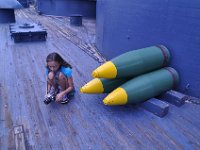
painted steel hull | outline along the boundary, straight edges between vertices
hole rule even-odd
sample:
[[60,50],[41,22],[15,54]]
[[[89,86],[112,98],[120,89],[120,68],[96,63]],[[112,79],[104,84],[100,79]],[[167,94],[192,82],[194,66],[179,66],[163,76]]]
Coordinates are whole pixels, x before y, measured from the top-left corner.
[[199,30],[200,22],[200,0],[195,0],[189,1],[185,0],[167,1],[159,1],[155,0],[145,1],[128,0],[124,1],[118,0],[113,1],[111,0],[97,0],[97,36],[96,41],[99,51],[108,59],[112,59],[117,56],[126,52],[131,49],[137,49],[143,47],[147,47],[151,45],[162,44],[169,48],[172,55],[170,66],[174,67],[180,73],[181,79],[179,86],[177,88],[179,91],[193,96],[200,97],[200,80],[199,76],[200,72],[200,65],[199,61],[200,55],[199,51],[200,47],[200,34]]

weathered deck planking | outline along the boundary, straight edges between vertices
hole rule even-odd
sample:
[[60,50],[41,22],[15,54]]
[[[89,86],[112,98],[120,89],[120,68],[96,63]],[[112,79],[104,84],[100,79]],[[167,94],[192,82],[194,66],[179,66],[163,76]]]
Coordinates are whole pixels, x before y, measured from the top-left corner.
[[[180,107],[170,105],[168,114],[164,118],[160,118],[137,106],[122,106],[112,107],[104,106],[102,102],[104,95],[88,95],[79,93],[79,88],[91,79],[91,71],[101,64],[100,56],[95,53],[94,40],[95,31],[94,20],[83,20],[84,27],[70,27],[67,18],[59,18],[43,16],[38,16],[32,9],[16,10],[16,20],[19,22],[30,21],[39,22],[47,29],[48,37],[46,42],[20,43],[16,44],[10,38],[8,24],[0,24],[0,31],[1,35],[0,46],[0,69],[1,67],[0,79],[0,149],[15,149],[14,128],[22,125],[24,129],[25,146],[28,149],[34,150],[43,149],[63,150],[68,149],[161,149],[200,149],[200,112],[199,105],[188,103]],[[58,51],[73,67],[73,74],[76,91],[75,97],[67,105],[63,105],[52,103],[46,106],[43,102],[45,90],[45,59],[48,53],[54,51]],[[84,45],[89,45],[88,49]],[[88,26],[93,27],[89,30]]]

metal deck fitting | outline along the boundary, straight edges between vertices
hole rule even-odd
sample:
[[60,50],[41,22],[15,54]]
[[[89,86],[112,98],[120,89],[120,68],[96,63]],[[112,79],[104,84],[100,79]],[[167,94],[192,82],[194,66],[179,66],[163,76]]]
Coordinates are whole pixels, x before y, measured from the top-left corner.
[[30,23],[25,23],[23,24],[10,24],[10,30],[11,36],[14,40],[15,43],[20,42],[39,41],[46,41],[47,36],[47,32],[46,29],[43,28],[40,24]]

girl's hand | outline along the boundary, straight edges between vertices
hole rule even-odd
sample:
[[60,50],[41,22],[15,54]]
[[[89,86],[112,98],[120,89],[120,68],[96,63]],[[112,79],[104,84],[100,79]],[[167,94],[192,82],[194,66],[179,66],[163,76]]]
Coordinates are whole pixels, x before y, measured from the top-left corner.
[[61,92],[57,94],[56,97],[56,102],[57,102],[61,101],[64,95],[64,94],[65,93]]

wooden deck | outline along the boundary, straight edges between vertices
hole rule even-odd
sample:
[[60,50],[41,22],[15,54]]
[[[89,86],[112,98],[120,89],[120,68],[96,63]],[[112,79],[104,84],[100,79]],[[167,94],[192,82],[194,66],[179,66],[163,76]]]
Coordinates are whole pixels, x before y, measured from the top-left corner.
[[[37,42],[21,43],[15,44],[10,37],[9,28],[9,24],[0,24],[0,100],[0,150],[6,150],[21,149],[19,145],[24,142],[19,138],[24,138],[25,148],[29,150],[54,150],[87,149],[91,150],[114,149],[128,149],[164,149],[179,150],[200,149],[200,105],[192,103],[187,103],[180,107],[170,105],[169,111],[168,115],[163,118],[158,117],[137,106],[121,106],[114,107],[104,106],[102,102],[104,95],[86,95],[79,93],[79,88],[87,82],[92,79],[91,73],[103,60],[101,56],[97,53],[94,45],[95,41],[95,20],[83,19],[84,27],[71,27],[69,24],[69,18],[60,18],[49,16],[38,16],[33,9],[16,10],[16,18],[17,22],[22,22],[31,21],[36,23],[40,23],[47,29],[48,37],[46,42]],[[73,67],[73,74],[76,90],[76,95],[68,104],[63,105],[52,102],[48,105],[43,104],[43,99],[45,92],[45,58],[51,51],[58,51]]]

